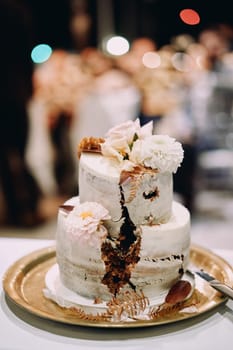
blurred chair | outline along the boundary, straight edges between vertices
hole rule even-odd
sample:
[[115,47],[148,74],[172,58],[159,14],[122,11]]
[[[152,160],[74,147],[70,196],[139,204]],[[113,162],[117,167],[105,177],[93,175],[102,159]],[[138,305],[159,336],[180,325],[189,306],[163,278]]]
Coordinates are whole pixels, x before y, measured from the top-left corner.
[[207,115],[206,144],[200,152],[198,159],[199,178],[201,182],[201,187],[211,188],[225,190],[233,190],[233,72],[229,72],[227,73],[218,73],[217,77],[213,86],[211,94],[207,102]]
[[199,177],[200,184],[202,188],[209,189],[224,190],[228,190],[233,191],[233,150],[221,149],[217,150],[211,150],[203,152],[199,155],[198,161]]

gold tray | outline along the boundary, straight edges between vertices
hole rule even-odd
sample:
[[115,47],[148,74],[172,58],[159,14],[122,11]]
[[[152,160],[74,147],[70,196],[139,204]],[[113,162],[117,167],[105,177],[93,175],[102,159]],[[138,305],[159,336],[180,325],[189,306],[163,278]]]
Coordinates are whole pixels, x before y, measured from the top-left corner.
[[[12,301],[27,311],[42,318],[68,324],[83,326],[95,327],[125,328],[155,326],[180,321],[194,317],[209,311],[227,301],[227,298],[222,295],[211,287],[205,281],[198,277],[195,279],[195,291],[198,295],[198,303],[195,307],[195,311],[188,313],[174,313],[168,314],[163,317],[150,320],[141,320],[117,322],[109,321],[94,321],[83,318],[74,313],[69,312],[69,310],[62,308],[52,301],[44,297],[43,290],[45,286],[45,276],[48,271],[56,262],[56,254],[55,247],[48,247],[33,252],[23,257],[14,263],[6,272],[3,279],[3,288],[7,297]],[[233,271],[231,266],[222,258],[210,251],[200,246],[192,245],[190,253],[190,263],[198,267],[202,268],[221,281],[232,285],[233,277]]]

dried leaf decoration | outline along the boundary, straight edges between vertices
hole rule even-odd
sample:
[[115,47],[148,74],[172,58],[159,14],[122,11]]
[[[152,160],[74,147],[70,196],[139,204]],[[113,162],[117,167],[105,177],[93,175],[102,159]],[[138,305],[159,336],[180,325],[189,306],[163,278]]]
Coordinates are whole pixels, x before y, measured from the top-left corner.
[[68,214],[73,210],[75,206],[71,205],[60,205],[59,208],[61,210],[66,214]]
[[73,307],[65,309],[65,313],[70,317],[77,317],[81,320],[92,322],[124,322],[130,320],[138,320],[143,319],[161,321],[161,320],[170,319],[178,314],[182,314],[182,310],[192,307],[196,307],[204,297],[195,289],[191,296],[187,299],[181,300],[173,304],[165,302],[158,306],[154,307],[150,307],[149,299],[145,296],[143,292],[128,291],[119,293],[117,297],[113,297],[107,304],[107,308],[105,312],[93,314],[85,312],[83,309]]
[[107,312],[94,314],[90,313],[86,313],[83,309],[76,307],[65,308],[65,314],[66,312],[67,316],[72,317],[78,318],[78,319],[90,322],[91,322],[110,321],[110,317]]
[[137,165],[130,171],[124,170],[121,172],[120,179],[120,185],[127,184],[129,181],[130,185],[130,191],[129,196],[126,201],[126,203],[130,203],[135,197],[138,189],[141,183],[142,179],[145,174],[149,174],[153,175],[159,171],[156,169],[147,168],[143,166],[139,165]]
[[78,150],[77,155],[78,153],[78,158],[80,158],[82,152],[100,153],[101,153],[101,142],[102,144],[105,140],[102,138],[88,137],[86,137],[82,139],[78,146]]
[[162,304],[158,307],[153,307],[148,314],[149,319],[152,320],[171,319],[171,317],[173,317],[177,314],[181,315],[186,308],[195,307],[195,309],[199,303],[200,305],[200,302],[203,297],[198,291],[199,290],[194,290],[194,291],[192,295],[189,299],[178,302],[174,304],[164,303]]
[[144,292],[137,293],[133,291],[127,291],[123,293],[122,293],[117,297],[113,297],[111,301],[107,303],[108,309],[107,311],[111,318],[118,321],[122,319],[122,315],[125,318],[129,318],[133,319],[135,318],[145,311],[145,310],[149,305],[149,299],[142,293]]
[[149,300],[142,292],[138,293],[131,291],[121,292],[117,297],[113,297],[107,304],[107,308],[105,312],[94,314],[90,313],[86,313],[85,311],[80,308],[71,307],[66,309],[66,313],[70,316],[78,317],[79,319],[84,320],[95,322],[105,321],[112,322],[119,322],[128,318],[133,319],[137,318],[140,314],[144,312],[149,305]]
[[127,322],[129,319],[134,321],[142,319],[158,321],[174,318],[178,314],[185,314],[185,309],[192,307],[197,310],[197,305],[203,302],[206,302],[205,298],[196,288],[192,293],[192,295],[187,297],[188,285],[185,283],[180,289],[180,286],[172,287],[167,295],[170,295],[167,303],[166,301],[158,306],[150,306],[150,302],[143,292],[127,291],[119,293],[116,297],[113,297],[110,301],[106,303],[106,311],[94,313],[86,312],[81,308],[76,307],[62,308],[67,316],[90,322]]

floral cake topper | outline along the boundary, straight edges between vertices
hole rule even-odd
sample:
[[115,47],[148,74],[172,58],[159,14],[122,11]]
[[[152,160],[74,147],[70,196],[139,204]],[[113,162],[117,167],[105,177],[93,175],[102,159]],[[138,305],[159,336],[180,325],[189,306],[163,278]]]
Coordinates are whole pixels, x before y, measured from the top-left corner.
[[153,127],[153,123],[150,122],[141,127],[138,118],[134,121],[128,121],[110,129],[106,136],[105,142],[101,143],[101,149],[103,156],[115,159],[122,165],[122,169],[127,170],[132,170],[137,164],[147,168],[156,169],[160,172],[176,172],[183,159],[183,149],[181,143],[172,138],[167,135],[160,135],[152,134]]

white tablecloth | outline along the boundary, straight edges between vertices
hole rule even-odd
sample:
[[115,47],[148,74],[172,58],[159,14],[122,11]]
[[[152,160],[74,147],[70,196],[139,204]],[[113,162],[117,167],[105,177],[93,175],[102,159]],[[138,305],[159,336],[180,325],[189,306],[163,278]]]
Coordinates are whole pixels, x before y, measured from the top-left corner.
[[[139,350],[152,349],[167,350],[183,350],[204,349],[219,350],[224,346],[231,349],[233,342],[233,301],[230,300],[225,304],[203,315],[187,320],[167,325],[144,328],[122,329],[106,329],[82,327],[62,324],[42,319],[16,307],[12,303],[8,304],[1,286],[0,327],[0,350],[53,350],[87,349],[91,350],[96,349],[116,349]],[[45,247],[53,245],[54,241],[46,240],[15,238],[0,238],[0,275],[2,277],[7,268],[19,258],[35,250]],[[224,258],[233,265],[233,251],[227,250],[215,250],[215,252]]]

